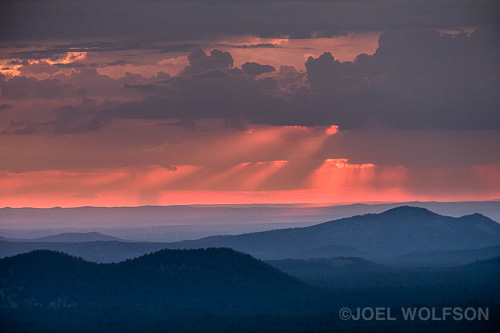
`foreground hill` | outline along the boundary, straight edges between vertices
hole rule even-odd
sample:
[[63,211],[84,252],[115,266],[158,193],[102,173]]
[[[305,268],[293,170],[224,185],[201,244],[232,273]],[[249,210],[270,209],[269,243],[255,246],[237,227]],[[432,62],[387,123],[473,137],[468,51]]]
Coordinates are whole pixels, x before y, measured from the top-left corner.
[[78,242],[53,242],[13,241],[6,241],[0,240],[0,257],[12,256],[25,253],[36,250],[47,250],[63,252],[70,255],[83,258],[89,261],[101,263],[105,263],[120,262],[129,259],[135,258],[149,253],[166,248],[166,243],[142,243],[118,241],[100,241]]
[[230,249],[206,249],[202,250],[164,250],[117,264],[96,264],[61,253],[49,251],[35,251],[0,260],[0,325],[2,332],[91,332],[206,331],[207,325],[214,325],[214,331],[220,331],[221,326],[219,317],[226,318],[264,314],[269,315],[289,314],[302,310],[302,301],[318,293],[315,289],[259,260]]
[[480,260],[485,260],[500,256],[500,245],[474,249],[438,251],[414,252],[384,259],[382,263],[391,265],[416,266],[455,266],[468,264]]
[[370,288],[378,286],[388,286],[392,285],[394,279],[392,275],[395,271],[393,268],[374,263],[360,258],[352,257],[337,257],[333,258],[290,259],[266,261],[267,263],[288,274],[296,277],[311,284],[322,287],[333,288],[354,289],[361,289]]
[[[380,290],[389,295],[395,291],[409,299],[422,302],[437,301],[444,299],[458,301],[485,299],[495,299],[500,296],[500,256],[486,260],[478,261],[471,264],[449,267],[418,267],[414,266],[404,267],[389,266],[377,264],[363,259],[348,257],[305,259],[291,259],[266,261],[271,265],[292,276],[296,277],[313,285],[334,290],[341,290],[352,294],[365,290]],[[385,296],[379,294],[378,299],[383,300]]]
[[370,259],[378,259],[420,251],[439,251],[478,248],[500,244],[500,224],[480,214],[475,214],[456,218],[439,215],[422,208],[403,206],[378,214],[370,214],[332,221],[308,227],[277,230],[233,236],[224,236],[208,237],[201,240],[172,243],[169,247],[178,248],[228,247],[251,254],[262,259],[308,258],[346,256],[352,256]]
[[[334,279],[327,289],[318,289],[307,285],[250,256],[227,249],[211,249],[202,250],[165,250],[116,264],[96,264],[53,251],[36,251],[0,260],[0,325],[2,332],[338,332],[424,332],[498,332],[500,266],[499,258],[444,270],[433,267],[421,273],[417,271],[408,272],[390,283],[391,269],[357,258],[342,258],[311,260],[287,260],[285,266],[301,268],[303,272],[311,271],[327,278],[334,272]],[[340,320],[338,313],[342,307],[393,307],[395,313],[399,306],[444,306],[489,307],[491,321],[458,322],[454,321],[433,322],[425,321],[366,321]],[[371,284],[353,278],[354,274],[362,273],[367,277],[374,276],[384,283]]]
[[93,306],[97,303],[101,306],[152,306],[156,308],[165,308],[172,312],[180,311],[184,308],[210,309],[215,312],[220,311],[232,311],[240,307],[281,301],[284,297],[309,292],[312,288],[265,263],[250,256],[230,249],[205,249],[201,250],[164,250],[116,264],[96,264],[61,253],[43,250],[6,258],[0,260],[0,305],[3,307],[15,304],[19,307],[80,307]]

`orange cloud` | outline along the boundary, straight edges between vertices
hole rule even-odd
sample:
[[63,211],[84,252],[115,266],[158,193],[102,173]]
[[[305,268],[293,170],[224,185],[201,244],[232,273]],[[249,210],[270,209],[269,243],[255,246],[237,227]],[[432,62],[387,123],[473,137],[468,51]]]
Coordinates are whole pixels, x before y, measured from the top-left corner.
[[[231,52],[235,61],[235,66],[239,67],[244,63],[250,61],[259,63],[272,65],[278,69],[280,65],[285,64],[293,66],[298,70],[305,70],[304,64],[309,56],[318,57],[324,52],[331,52],[335,58],[341,61],[353,61],[360,53],[373,54],[378,46],[378,39],[381,33],[379,32],[359,32],[357,33],[351,33],[341,36],[332,37],[295,39],[281,38],[261,38],[250,36],[238,36],[215,41],[213,46],[221,50]],[[277,47],[263,48],[241,48],[241,46],[248,45],[260,45],[265,44],[274,45]],[[225,45],[240,46],[235,48]]]
[[[75,62],[80,62],[85,60],[88,52],[68,52],[64,55],[56,59],[47,58],[41,59],[29,59],[24,62],[30,65],[38,65],[42,66],[46,68],[55,68],[50,66],[61,64],[69,64]],[[21,64],[9,65],[10,61],[19,59],[5,59],[4,61],[0,61],[0,73],[7,76],[7,77],[18,76],[22,74],[20,70],[24,66]],[[52,72],[56,72],[60,69],[53,69]]]

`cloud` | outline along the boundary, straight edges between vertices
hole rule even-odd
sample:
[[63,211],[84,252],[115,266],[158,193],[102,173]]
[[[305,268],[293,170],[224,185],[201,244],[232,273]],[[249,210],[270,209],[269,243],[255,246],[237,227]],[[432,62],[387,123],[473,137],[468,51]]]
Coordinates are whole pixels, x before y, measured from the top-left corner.
[[[189,64],[180,76],[172,78],[157,96],[118,107],[114,112],[121,117],[197,119],[202,118],[221,118],[236,124],[248,123],[259,124],[312,126],[319,125],[338,125],[343,129],[387,127],[392,128],[422,128],[477,129],[500,128],[500,97],[495,89],[500,83],[499,47],[493,43],[496,31],[479,30],[469,35],[464,34],[450,35],[427,30],[419,31],[387,32],[381,35],[379,48],[373,55],[360,54],[353,62],[340,62],[328,51],[317,58],[309,57],[306,62],[307,77],[286,66],[270,73],[272,67],[255,63],[245,63],[242,67],[243,71],[232,67],[233,59],[231,54],[214,49],[209,56],[199,48],[188,56]],[[257,81],[254,76],[268,71],[271,76]]]
[[[110,37],[119,37],[139,41],[148,40],[176,41],[197,40],[213,36],[248,35],[271,37],[291,36],[295,38],[314,37],[338,35],[346,31],[382,30],[408,28],[449,28],[498,24],[498,3],[485,0],[446,0],[400,1],[396,0],[326,1],[292,0],[258,1],[219,1],[128,1],[118,6],[114,0],[100,1],[97,7],[93,2],[72,0],[62,3],[55,0],[45,0],[33,2],[8,1],[3,5],[0,18],[1,38],[5,40],[83,40],[104,40]],[[95,48],[111,48],[115,45],[99,43]],[[76,44],[74,48],[90,46]]]
[[274,77],[277,81],[279,85],[282,89],[285,89],[290,92],[298,92],[298,90],[303,90],[307,87],[304,81],[306,77],[306,73],[302,71],[297,71],[293,66],[281,65],[278,70],[278,74]]
[[388,32],[381,35],[378,48],[373,56],[365,55],[358,56],[354,63],[348,62],[341,63],[330,54],[326,53],[315,59],[310,57],[306,63],[307,75],[312,91],[318,93],[317,101],[331,109],[330,114],[342,128],[356,128],[370,126],[387,126],[401,128],[500,128],[500,117],[497,111],[500,104],[500,98],[494,91],[494,87],[500,83],[500,49],[494,41],[498,32],[479,30],[471,34],[443,35],[436,31],[425,31],[408,31]]
[[341,63],[338,59],[337,61],[330,52],[326,52],[317,58],[309,57],[305,64],[307,72],[307,77],[313,90],[326,92],[330,93],[334,91],[348,88],[357,85],[359,82],[359,77],[357,81],[353,69],[353,64],[350,62]]
[[90,132],[99,130],[113,120],[103,113],[95,101],[88,98],[82,94],[79,105],[66,105],[56,108],[50,112],[46,112],[43,118],[49,118],[50,120],[38,120],[29,119],[25,117],[20,120],[11,120],[8,127],[0,132],[2,135],[11,134],[20,135],[43,134],[65,134]]
[[164,80],[168,78],[168,74],[163,73],[148,79],[139,74],[133,74],[126,71],[124,76],[119,78],[113,78],[107,75],[101,74],[94,68],[78,68],[78,70],[73,71],[67,75],[62,73],[55,76],[58,79],[79,89],[85,89],[86,94],[93,97],[102,96],[109,98],[113,97],[118,98],[123,97],[124,93],[124,87],[129,92],[135,88],[139,91],[142,89],[143,93],[149,89],[143,89],[154,80]]
[[278,48],[282,47],[278,44],[270,43],[260,43],[258,44],[242,44],[238,45],[226,44],[218,44],[215,46],[220,47],[236,48],[245,49],[249,49],[268,48]]
[[48,131],[61,134],[68,133],[79,133],[83,132],[96,131],[102,128],[111,121],[111,120],[101,113],[84,107],[85,106],[65,106],[67,107],[62,107],[56,110],[56,120],[45,125]]
[[217,49],[213,49],[208,56],[201,48],[197,48],[191,52],[188,56],[189,65],[183,70],[182,75],[190,75],[201,74],[205,73],[209,71],[222,70],[228,69],[232,67],[234,62],[233,58],[229,52],[223,52]]
[[[305,64],[306,72],[299,72],[289,66],[280,66],[277,72],[272,66],[249,62],[243,64],[241,69],[234,66],[233,55],[213,48],[208,54],[198,47],[187,56],[189,64],[176,77],[160,73],[150,78],[130,73],[118,79],[102,74],[91,68],[80,68],[68,74],[56,74],[53,79],[39,80],[22,76],[10,78],[1,83],[3,97],[12,100],[22,100],[35,97],[53,99],[76,94],[74,89],[85,89],[88,96],[109,98],[113,95],[117,100],[100,108],[108,118],[151,119],[174,119],[191,128],[197,119],[223,119],[228,125],[241,128],[254,124],[305,126],[324,126],[337,125],[342,129],[378,128],[415,129],[500,129],[500,97],[496,91],[500,81],[500,48],[495,42],[497,30],[480,29],[470,34],[445,34],[429,30],[390,31],[380,35],[379,46],[373,55],[361,54],[352,62],[341,62],[327,51],[318,57],[309,57]],[[266,77],[258,80],[258,75],[266,73]]]
[[[125,86],[129,89],[147,90],[157,92],[139,101],[128,102],[117,106],[110,110],[112,117],[143,119],[178,119],[187,124],[192,124],[194,119],[207,118],[214,118],[225,119],[234,125],[241,124],[239,120],[246,122],[257,114],[261,115],[277,101],[273,96],[276,92],[270,93],[271,90],[277,90],[278,86],[277,81],[273,78],[267,78],[256,80],[239,69],[233,67],[233,59],[230,53],[212,49],[209,55],[200,49],[196,49],[188,56],[189,64],[178,76],[162,81],[158,84],[154,83],[154,78],[151,78],[152,83],[147,85],[131,86]],[[267,114],[274,116],[271,112]]]
[[23,76],[15,76],[0,84],[3,98],[9,100],[25,100],[31,98],[54,99],[61,99],[66,97],[75,96],[75,90],[73,86],[62,82],[58,79],[50,79],[38,80],[34,78],[30,78]]
[[[19,51],[13,51],[4,53],[0,53],[0,59],[11,59],[10,65],[30,65],[40,63],[46,67],[53,65],[58,67],[69,68],[83,67],[82,63],[73,61],[67,56],[73,54],[90,53],[94,54],[139,51],[151,51],[158,54],[169,53],[186,53],[204,45],[189,43],[160,43],[149,41],[123,41],[119,42],[101,41],[61,44],[45,46],[38,43],[32,43],[24,46],[27,50]],[[93,66],[123,66],[130,63],[122,59],[109,62],[102,64],[92,63]],[[57,71],[57,67],[52,67],[50,71]]]
[[254,76],[261,75],[259,74],[269,73],[275,71],[275,67],[268,65],[263,65],[253,62],[247,62],[242,65],[242,67],[243,71],[249,75]]
[[[53,68],[54,67],[65,68],[81,68],[86,67],[86,65],[78,62],[73,62],[75,63],[68,63],[54,64]],[[112,64],[108,65],[110,66],[117,65],[112,63]]]
[[156,51],[160,53],[182,52],[189,52],[193,50],[201,47],[202,45],[191,43],[185,43],[183,44],[170,44],[162,46],[158,46],[154,45],[154,44],[148,47],[147,45],[141,47],[141,49],[149,48]]
[[[51,75],[61,70],[57,67],[50,64],[45,61],[39,61],[32,63],[31,63],[27,61],[23,61],[21,62],[22,66],[18,68],[19,71],[21,75],[29,75],[46,73]],[[66,65],[73,65],[72,63],[70,64],[63,64]]]
[[7,109],[12,107],[12,105],[4,103],[5,104],[0,104],[0,111]]
[[65,134],[90,132],[99,130],[111,121],[111,120],[98,112],[88,111],[80,107],[70,106],[58,108],[55,113],[56,115],[55,120],[47,122],[41,123],[30,122],[30,121],[11,122],[10,127],[0,133],[2,134],[30,135],[33,134]]
[[154,91],[158,89],[158,86],[151,84],[129,84],[125,83],[123,87],[124,89],[129,90],[134,90],[142,92],[145,92]]

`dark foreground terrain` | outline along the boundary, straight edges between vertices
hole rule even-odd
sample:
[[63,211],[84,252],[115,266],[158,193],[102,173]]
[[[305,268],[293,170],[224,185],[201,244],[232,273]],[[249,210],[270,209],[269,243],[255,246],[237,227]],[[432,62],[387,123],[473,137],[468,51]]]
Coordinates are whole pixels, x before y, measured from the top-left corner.
[[[379,214],[369,214],[336,220],[308,227],[268,231],[231,236],[218,236],[174,243],[130,242],[96,233],[68,233],[32,240],[0,238],[0,280],[0,331],[5,332],[424,332],[500,332],[500,224],[478,213],[457,218],[435,214],[425,209],[405,206],[394,208]],[[403,310],[408,308],[424,311],[412,319],[404,316]],[[356,320],[358,310],[365,315]],[[349,310],[354,317],[343,317]]]
[[[180,332],[403,332],[498,332],[500,315],[500,257],[457,267],[407,269],[402,270],[376,264],[357,258],[281,261],[271,262],[275,267],[247,255],[229,249],[211,248],[196,250],[164,250],[116,264],[96,264],[61,253],[49,251],[35,251],[0,260],[0,326],[3,332],[141,332],[153,331]],[[487,309],[489,319],[404,320],[400,308],[405,306],[435,308],[439,314],[443,307]],[[355,312],[357,308],[372,307],[389,308],[395,320],[341,320],[339,310],[345,306]],[[286,275],[275,266],[295,276]]]

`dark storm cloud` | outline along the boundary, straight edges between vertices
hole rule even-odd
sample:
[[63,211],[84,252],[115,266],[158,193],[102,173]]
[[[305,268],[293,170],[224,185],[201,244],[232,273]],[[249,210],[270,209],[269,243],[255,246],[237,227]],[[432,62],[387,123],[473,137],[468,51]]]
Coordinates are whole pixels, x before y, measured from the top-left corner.
[[137,74],[125,73],[124,78],[114,79],[106,75],[99,74],[99,72],[93,68],[80,68],[76,71],[74,71],[69,75],[59,74],[58,77],[65,82],[71,84],[77,88],[84,88],[89,96],[106,96],[108,97],[117,94],[122,88],[124,84],[142,84],[144,83],[142,75]]
[[147,92],[156,91],[161,88],[155,85],[150,83],[148,84],[129,84],[125,83],[123,87],[123,89],[128,90],[134,90],[142,92]]
[[102,113],[100,109],[94,101],[83,96],[78,105],[66,105],[55,109],[53,113],[54,115],[53,120],[44,122],[36,122],[28,120],[12,120],[9,127],[0,132],[0,134],[15,134],[19,135],[42,134],[62,134],[90,132],[99,130],[112,121],[105,113]]
[[73,62],[75,63],[71,63],[63,64],[64,63],[58,64],[54,64],[53,66],[57,68],[82,68],[86,67],[86,65],[78,62]]
[[[22,76],[15,76],[8,79],[0,73],[0,95],[3,99],[10,100],[45,99],[62,99],[68,97],[77,97],[80,90],[91,96],[105,96],[109,98],[123,95],[123,88],[129,90],[148,91],[147,87],[153,88],[159,92],[159,87],[150,84],[170,79],[170,75],[162,72],[150,78],[146,78],[139,74],[133,74],[127,71],[124,76],[116,79],[100,74],[93,68],[85,68],[85,66],[70,66],[68,67],[78,69],[67,75],[60,73],[49,79],[38,79],[34,77]],[[20,73],[55,73],[59,70],[58,66],[44,63],[26,65],[19,68]]]
[[100,129],[110,122],[109,119],[107,119],[98,114],[91,112],[82,112],[78,109],[74,110],[68,107],[60,110],[60,112],[56,120],[50,122],[40,123],[25,122],[15,123],[11,123],[11,127],[1,132],[1,134],[9,134],[26,135],[43,133],[44,134],[60,134],[79,133],[95,131]]
[[[251,124],[292,125],[310,126],[323,125],[339,125],[341,129],[373,128],[458,129],[500,129],[500,95],[497,90],[500,85],[500,47],[497,30],[480,29],[470,35],[464,34],[448,35],[429,30],[388,31],[380,36],[379,47],[373,55],[360,54],[353,62],[341,62],[327,52],[316,58],[310,57],[306,62],[306,73],[298,72],[291,66],[282,66],[276,71],[274,67],[256,63],[245,63],[241,69],[234,66],[234,59],[230,53],[214,49],[208,53],[196,47],[188,56],[189,65],[177,76],[160,73],[148,79],[138,74],[126,73],[124,77],[116,79],[102,74],[91,68],[80,68],[69,74],[59,74],[51,79],[40,80],[23,76],[9,78],[0,75],[2,98],[9,100],[23,100],[31,98],[54,99],[75,96],[78,89],[85,89],[87,96],[115,96],[117,100],[126,95],[142,96],[142,100],[99,107],[99,114],[107,116],[103,119],[96,117],[96,110],[80,107],[56,112],[57,120],[51,123],[19,125],[10,133],[27,134],[35,131],[65,133],[73,131],[87,131],[102,128],[113,118],[154,119],[177,119],[182,124],[192,127],[196,119],[207,118],[222,119],[233,126],[240,127]],[[267,73],[265,78],[257,79],[261,73]]]
[[195,44],[191,43],[187,43],[183,44],[171,44],[163,46],[154,46],[152,45],[147,48],[154,50],[155,50],[160,53],[182,52],[189,52],[197,48],[199,48],[206,45]]
[[249,49],[268,48],[281,48],[281,46],[277,44],[265,43],[261,43],[259,44],[250,44],[238,45],[222,44],[218,44],[215,46],[220,47],[238,48],[241,49]]
[[66,56],[67,52],[70,52],[62,49],[54,49],[50,48],[50,49],[39,50],[27,51],[12,52],[8,54],[3,56],[4,59],[8,59],[12,58],[14,59],[18,59],[21,61],[13,61],[19,63],[23,63],[22,60],[35,60],[48,59],[54,61],[56,61]]
[[[194,119],[207,118],[214,118],[225,119],[234,124],[239,124],[240,120],[244,122],[278,122],[280,116],[284,116],[279,111],[283,109],[282,101],[265,92],[267,87],[263,87],[262,83],[247,76],[243,77],[234,76],[227,73],[223,76],[211,74],[217,71],[212,71],[203,75],[199,75],[186,79],[176,80],[166,96],[150,97],[140,102],[133,102],[125,103],[110,110],[113,117],[144,119],[165,119],[176,118],[187,124],[192,124]],[[270,112],[273,107],[274,112]]]
[[254,76],[261,75],[259,74],[269,73],[275,71],[275,67],[268,65],[263,65],[253,62],[248,62],[242,65],[242,67],[243,71],[249,75]]
[[432,0],[410,1],[388,0],[366,0],[352,1],[332,0],[314,1],[306,0],[234,1],[131,1],[106,0],[84,1],[70,0],[14,1],[2,1],[0,9],[0,40],[76,40],[127,37],[136,40],[152,40],[173,41],[192,40],[217,35],[244,35],[249,34],[264,37],[290,36],[294,38],[304,38],[336,35],[349,30],[380,30],[410,28],[451,28],[492,24],[498,24],[499,6],[498,1],[480,0]]
[[191,52],[188,56],[189,65],[183,70],[182,75],[186,75],[203,74],[209,71],[218,70],[222,70],[227,69],[233,66],[234,60],[229,52],[223,52],[217,49],[213,49],[208,56],[200,47]]
[[[344,129],[375,127],[406,128],[438,128],[477,129],[500,128],[500,97],[497,90],[500,83],[499,45],[494,42],[497,35],[496,31],[479,30],[471,34],[445,35],[429,30],[387,32],[381,35],[379,47],[374,55],[359,55],[354,62],[340,62],[327,52],[317,58],[310,57],[306,63],[308,85],[304,85],[301,75],[292,68],[284,66],[264,80],[254,80],[255,72],[249,71],[244,64],[243,70],[232,67],[233,61],[230,53],[214,50],[208,55],[200,49],[193,51],[188,58],[190,63],[180,76],[172,78],[158,96],[118,107],[112,112],[115,116],[137,118],[177,118],[181,119],[222,118],[227,120],[260,124],[287,125],[338,125]],[[262,65],[256,64],[256,68],[260,69]]]
[[31,98],[54,99],[60,99],[75,95],[75,90],[73,86],[62,82],[58,79],[50,79],[38,80],[34,78],[28,78],[24,76],[15,76],[0,84],[2,98],[9,100],[25,100]]
[[[37,45],[27,45],[26,47],[32,49],[23,51],[9,52],[0,54],[0,59],[11,59],[8,64],[15,65],[30,65],[28,60],[40,60],[44,61],[49,60],[54,62],[67,59],[69,53],[77,53],[88,52],[97,53],[127,51],[149,51],[160,54],[180,52],[182,53],[189,52],[204,45],[191,43],[158,45],[160,44],[156,43],[143,41],[137,42],[119,42],[121,43],[98,41],[92,42],[63,44],[55,45],[44,49]],[[106,63],[92,63],[89,67],[118,66],[123,66],[132,63],[122,59]],[[85,65],[78,62],[55,64],[55,66],[63,68],[73,68],[84,67]]]
[[201,74],[194,75],[194,77],[199,78],[205,79],[208,78],[221,78],[228,77],[228,74],[223,71],[219,69],[215,69]]
[[214,49],[208,54],[200,49],[196,49],[188,56],[189,64],[177,77],[165,80],[166,85],[159,86],[152,84],[145,86],[126,86],[127,89],[147,89],[148,92],[156,90],[159,94],[155,96],[150,96],[139,102],[129,102],[115,107],[109,111],[112,117],[143,119],[162,119],[177,118],[184,124],[193,124],[193,120],[201,118],[215,118],[226,119],[228,123],[241,125],[241,122],[276,123],[285,115],[280,112],[285,109],[285,102],[277,91],[278,85],[276,79],[268,78],[258,80],[237,68],[233,68],[233,59],[230,53]]
[[41,60],[48,59],[52,61],[56,61],[65,58],[69,52],[105,52],[129,50],[148,49],[154,47],[144,44],[146,43],[133,42],[121,43],[94,41],[95,42],[79,43],[75,43],[55,45],[41,50],[39,45],[27,45],[26,48],[38,48],[34,50],[30,50],[11,52],[2,56],[2,58],[11,59],[17,59],[17,62],[22,62],[24,60]]
[[12,105],[4,103],[5,104],[0,104],[0,111],[7,109],[12,107]]
[[47,59],[53,61],[57,61],[66,58],[69,52],[105,52],[127,50],[145,49],[144,43],[138,42],[132,42],[120,43],[97,41],[92,42],[78,43],[60,44],[45,48],[43,48],[37,43],[26,44],[24,48],[28,48],[29,50],[11,52],[0,55],[0,58],[9,59],[17,59],[12,62],[21,63],[26,60],[43,60]]
[[52,131],[55,133],[74,133],[94,131],[99,130],[111,121],[110,119],[99,112],[83,105],[79,106],[67,106],[59,108],[56,112],[56,120],[46,124],[47,130]]
[[500,83],[500,45],[496,40],[499,32],[479,30],[469,36],[464,34],[454,35],[441,35],[434,31],[411,31],[389,32],[382,34],[379,41],[379,47],[373,56],[361,55],[353,62],[339,63],[328,52],[316,59],[309,58],[306,64],[311,90],[319,94],[318,98],[331,108],[331,113],[344,128],[384,125],[401,128],[500,128],[500,97],[495,91]]
[[[128,64],[131,64],[131,62],[128,62],[124,60],[115,60],[117,61],[108,62],[102,65],[105,67],[122,66],[124,66]],[[95,66],[97,65],[95,64],[91,64]]]

